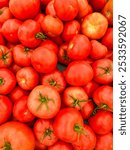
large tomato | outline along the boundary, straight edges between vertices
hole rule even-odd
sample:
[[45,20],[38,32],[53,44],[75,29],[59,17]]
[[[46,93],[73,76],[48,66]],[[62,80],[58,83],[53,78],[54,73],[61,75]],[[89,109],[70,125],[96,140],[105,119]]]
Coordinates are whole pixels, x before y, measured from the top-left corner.
[[19,122],[13,121],[9,122],[8,122],[0,126],[0,149],[17,150],[34,150],[35,146],[35,141],[33,133],[29,127],[28,127],[24,124]]

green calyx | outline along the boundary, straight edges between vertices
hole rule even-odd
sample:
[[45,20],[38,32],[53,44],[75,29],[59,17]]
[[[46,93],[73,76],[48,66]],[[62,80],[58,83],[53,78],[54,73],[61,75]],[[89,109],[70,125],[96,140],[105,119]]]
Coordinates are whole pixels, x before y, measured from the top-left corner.
[[7,65],[7,59],[10,58],[9,53],[12,51],[10,50],[5,53],[4,53],[2,49],[0,49],[0,50],[2,54],[0,60],[3,60],[5,65]]
[[0,15],[4,14],[3,13],[2,9],[1,11],[0,9]]
[[63,58],[66,60],[70,60],[70,58],[69,58],[66,50],[64,50],[64,53]]
[[55,87],[56,85],[57,87],[57,82],[53,79],[52,78],[49,82],[50,85]]
[[4,150],[12,150],[11,145],[9,142],[5,142],[4,147],[3,146]]
[[47,36],[41,32],[37,32],[39,33],[36,33],[35,38],[38,39],[43,40],[47,39]]
[[4,82],[3,78],[0,78],[0,86],[4,84]]
[[26,47],[24,47],[24,51],[27,55],[30,50],[30,48]]
[[42,138],[41,139],[42,142],[48,135],[50,138],[51,141],[51,135],[53,132],[54,131],[49,128],[47,128],[43,134]]
[[107,74],[109,74],[111,72],[112,68],[110,67],[97,67],[103,70],[105,72],[101,74],[98,74],[101,76]]

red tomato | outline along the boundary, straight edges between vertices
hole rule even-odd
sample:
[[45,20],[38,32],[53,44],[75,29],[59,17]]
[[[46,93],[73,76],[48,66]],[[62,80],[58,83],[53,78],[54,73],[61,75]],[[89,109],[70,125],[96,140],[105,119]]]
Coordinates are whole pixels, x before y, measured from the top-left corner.
[[1,95],[0,96],[0,115],[1,113],[0,121],[0,125],[7,121],[10,117],[12,112],[12,104],[10,100],[7,96]]
[[64,29],[62,33],[62,37],[64,41],[68,42],[77,34],[79,34],[80,30],[80,23],[76,20],[71,20],[73,21],[66,22],[64,25]]
[[100,59],[94,62],[92,66],[93,68],[94,76],[94,80],[99,83],[102,84],[107,84],[112,82],[113,80],[113,64],[112,60],[104,58],[105,59]]
[[21,67],[14,63],[10,66],[10,69],[15,75],[17,72],[18,71],[22,68]]
[[47,15],[56,16],[56,12],[54,8],[54,0],[51,0],[47,5],[45,10],[46,14]]
[[100,41],[95,40],[91,40],[92,49],[91,49],[90,53],[90,57],[93,59],[100,59],[106,56],[107,52],[108,52],[107,47],[99,42]]
[[50,86],[41,85],[37,86],[33,89],[29,95],[27,105],[28,105],[28,109],[29,109],[31,113],[40,118],[46,119],[50,119],[54,117],[58,112],[60,108],[61,103],[61,99],[59,93],[52,87]]
[[45,16],[43,13],[38,13],[38,14],[34,19],[35,21],[41,25],[42,22]]
[[67,105],[69,107],[74,107],[79,110],[81,109],[81,111],[83,107],[84,107],[88,100],[88,97],[86,93],[83,88],[79,87],[69,87],[65,89],[63,95],[63,100],[66,106]]
[[39,47],[37,48],[36,48],[33,52],[31,56],[31,62],[36,71],[40,72],[41,73],[49,73],[53,71],[54,70],[55,70],[57,63],[57,57],[55,53],[55,52],[50,49],[48,49],[44,47]]
[[63,24],[61,20],[60,19],[50,15],[46,15],[43,20],[41,24],[42,29],[45,34],[50,37],[54,37],[58,36],[62,33],[63,29]]
[[67,52],[70,59],[75,60],[82,60],[88,57],[89,54],[91,50],[91,44],[89,40],[86,36],[81,34],[78,34],[74,36],[70,41],[68,45],[68,50]]
[[18,43],[19,41],[18,34],[18,30],[22,23],[22,22],[16,19],[9,19],[3,23],[2,28],[2,33],[6,39],[8,41],[12,43]]
[[13,60],[11,59],[13,59],[12,56],[12,51],[7,48],[6,46],[0,45],[0,68],[5,67],[9,67],[11,64]]
[[58,37],[50,37],[52,41],[53,40],[57,45],[61,45],[63,42],[63,38],[62,40],[61,36],[56,36]]
[[32,0],[34,1],[30,0],[24,0],[20,1],[14,0],[10,0],[9,3],[9,8],[12,14],[17,18],[23,20],[27,19],[34,18],[40,10],[40,0]]
[[48,150],[73,150],[73,148],[71,144],[61,141],[56,142],[54,145],[48,147]]
[[104,7],[108,0],[90,0],[90,5],[93,7],[94,11],[101,11]]
[[0,68],[0,94],[9,94],[15,86],[16,84],[16,79],[14,74],[8,69],[4,68]]
[[64,21],[68,21],[72,20],[77,16],[79,9],[78,3],[77,0],[55,0],[54,3],[54,8],[58,17],[62,20]]
[[18,84],[22,89],[27,90],[32,90],[39,82],[39,76],[37,72],[36,72],[34,68],[30,67],[25,67],[21,69],[16,73],[16,77]]
[[107,85],[102,85],[104,86],[101,86],[95,90],[93,94],[93,98],[94,102],[98,105],[99,109],[104,109],[108,110],[113,111],[113,88],[112,87]]
[[83,86],[85,85],[92,80],[93,76],[93,71],[91,66],[85,61],[73,61],[75,62],[71,62],[68,66],[66,70],[65,76],[66,80],[70,85],[77,86]]
[[0,9],[0,23],[3,23],[7,20],[13,17],[12,16],[12,15],[8,7],[4,7]]
[[54,144],[55,144],[58,139],[55,134],[54,131],[53,127],[52,122],[51,120],[38,119],[35,123],[33,128],[34,134],[37,140],[42,144],[46,146],[50,146]]
[[73,143],[71,142],[76,142],[79,136],[84,132],[83,127],[83,119],[81,115],[78,110],[77,110],[74,108],[63,108],[65,109],[61,109],[57,115],[54,121],[53,128],[54,126],[54,130],[58,138],[66,142]]
[[5,45],[5,40],[2,33],[0,31],[0,45]]
[[95,150],[105,150],[103,149],[108,150],[113,150],[113,136],[111,132],[110,133],[103,135],[97,135],[97,140],[95,148]]
[[22,67],[26,67],[31,66],[31,55],[33,51],[32,50],[32,49],[25,47],[21,44],[17,45],[11,49],[13,49],[12,53],[13,51],[13,56],[14,62],[18,65]]
[[9,4],[8,0],[0,0],[0,8],[2,8],[8,6],[8,2]]
[[92,129],[87,125],[84,125],[84,134],[81,134],[80,138],[74,143],[73,144],[73,145],[75,149],[76,150],[93,150],[95,148],[96,142],[96,136]]
[[97,134],[103,135],[108,133],[112,131],[113,125],[113,117],[111,112],[102,110],[98,110],[95,115],[90,117],[88,121],[89,122],[89,126],[93,129],[93,131]]
[[46,36],[41,32],[41,28],[39,23],[33,20],[29,19],[30,20],[27,20],[24,22],[23,23],[19,28],[18,33],[18,37],[21,43],[25,46],[30,48],[34,48],[38,46],[44,38],[45,40],[46,38]]
[[[0,126],[0,147],[3,149],[21,150],[34,150],[35,146],[35,141],[34,136],[32,131],[29,127],[22,123],[14,121],[9,121],[11,122],[8,122]],[[17,138],[14,138],[14,134],[15,136]]]
[[108,27],[108,22],[106,18],[100,13],[96,12],[93,13],[88,15],[84,18],[84,19],[81,25],[81,29],[82,33],[88,37],[88,38],[93,39],[99,39],[103,37]]
[[47,147],[43,144],[42,144],[37,140],[35,140],[35,150],[47,150]]
[[63,75],[60,71],[56,70],[48,74],[43,75],[41,80],[41,84],[44,85],[49,85],[53,87],[60,93],[64,90],[66,86],[66,82]]

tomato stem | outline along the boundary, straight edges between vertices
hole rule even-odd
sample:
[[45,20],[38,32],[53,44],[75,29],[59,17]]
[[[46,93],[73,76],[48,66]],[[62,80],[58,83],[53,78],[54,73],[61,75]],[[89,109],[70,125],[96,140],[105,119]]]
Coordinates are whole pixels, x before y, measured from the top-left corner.
[[41,32],[37,32],[39,33],[36,33],[35,38],[38,39],[43,40],[47,39],[47,36]]
[[2,9],[1,11],[0,9],[0,16],[3,12]]
[[4,82],[3,78],[0,78],[0,85],[3,85],[4,83]]
[[24,51],[27,55],[30,50],[30,48],[26,47],[24,47]]
[[63,48],[64,52],[63,58],[66,60],[70,60],[70,58],[69,58],[66,50],[64,49]]
[[51,135],[53,132],[54,131],[49,128],[46,128],[46,129],[41,139],[42,142],[48,135],[50,138],[51,141]]
[[0,49],[2,54],[1,58],[0,59],[3,60],[5,65],[7,64],[7,58],[9,58],[11,57],[7,55],[12,51],[10,50],[5,53],[4,53],[2,49]]
[[56,86],[57,84],[57,82],[53,79],[52,78],[49,82],[50,85],[52,86]]
[[4,146],[4,150],[12,150],[11,145],[9,142],[5,142]]

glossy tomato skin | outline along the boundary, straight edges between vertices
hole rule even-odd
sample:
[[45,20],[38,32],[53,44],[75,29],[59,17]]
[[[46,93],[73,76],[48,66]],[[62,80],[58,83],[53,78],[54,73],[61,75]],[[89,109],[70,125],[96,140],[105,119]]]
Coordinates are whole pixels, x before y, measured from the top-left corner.
[[37,140],[35,138],[35,150],[47,150],[47,147],[43,144],[42,144]]
[[31,113],[40,118],[46,119],[50,119],[54,117],[55,117],[59,110],[61,105],[61,99],[59,93],[52,87],[50,86],[41,85],[37,86],[33,89],[29,95],[27,105],[28,105],[28,109],[32,112]]
[[63,108],[65,109],[61,109],[57,115],[54,121],[54,124],[53,125],[55,133],[59,139],[63,140],[63,141],[71,143],[76,141],[78,137],[78,136],[82,131],[83,123],[83,119],[81,115],[78,110],[77,110],[74,108]]
[[48,150],[73,150],[73,148],[71,144],[61,141],[56,142],[54,145],[48,147]]
[[66,70],[65,77],[66,81],[71,85],[76,86],[83,86],[87,84],[88,82],[92,80],[93,76],[93,71],[91,66],[85,61],[75,61],[71,62],[68,66]]
[[94,10],[95,11],[101,11],[104,7],[107,2],[107,0],[90,0],[90,3]]
[[56,12],[54,8],[54,0],[50,1],[47,5],[45,10],[46,14],[47,15],[56,16]]
[[4,7],[0,9],[0,23],[3,23],[7,20],[13,17],[12,16],[12,15],[8,7]]
[[21,69],[17,72],[16,77],[18,84],[22,89],[27,90],[31,90],[36,86],[38,85],[39,81],[39,75],[38,74],[33,67],[25,67]]
[[9,3],[9,8],[12,14],[17,18],[21,20],[24,20],[34,18],[40,10],[40,0],[34,0],[36,1],[28,0],[29,1],[24,0],[20,1],[14,0],[10,0]]
[[103,135],[108,133],[112,131],[113,125],[113,116],[111,112],[102,110],[98,110],[100,111],[97,111],[95,115],[90,117],[88,121],[89,122],[89,126],[91,127],[96,134]]
[[8,6],[8,0],[1,0],[0,3],[0,8],[2,8]]
[[18,34],[18,30],[22,23],[20,20],[16,19],[9,19],[3,23],[2,28],[2,33],[6,39],[8,41],[15,44],[19,42]]
[[31,61],[32,65],[36,71],[37,71],[41,73],[49,73],[53,71],[54,70],[55,70],[57,63],[57,57],[55,53],[55,52],[50,49],[48,49],[43,46],[42,48],[42,46],[37,48],[33,51],[31,58]]
[[81,25],[81,29],[82,33],[88,37],[88,38],[93,39],[99,39],[103,37],[108,27],[108,22],[106,18],[100,13],[96,12],[95,12],[93,13],[92,13],[86,16],[83,21]]
[[54,8],[58,17],[62,20],[65,21],[70,21],[74,19],[77,15],[79,10],[79,8],[77,0],[55,0],[54,3]]
[[[15,150],[33,150],[35,147],[35,141],[33,133],[29,127],[22,123],[14,121],[9,121],[11,122],[8,122],[0,126],[0,147],[9,148]],[[15,134],[15,137],[18,137],[16,138],[14,138],[14,137]]]
[[8,94],[9,94],[15,86],[16,84],[16,78],[14,74],[8,69],[6,68],[0,68],[0,94],[5,94],[3,95]]
[[0,125],[4,123],[10,118],[12,111],[12,106],[13,108],[11,101],[7,96],[1,95],[0,96],[0,115],[1,113],[0,121]]
[[58,139],[55,134],[54,131],[52,123],[52,120],[50,120],[38,119],[35,123],[33,128],[34,134],[37,140],[42,144],[46,146],[50,146],[56,143]]
[[38,13],[36,17],[35,16],[34,20],[41,25],[42,22],[45,16],[43,13]]
[[109,59],[105,58],[104,59],[100,59],[95,61],[92,65],[93,70],[94,74],[94,80],[99,83],[102,84],[107,84],[112,82],[113,80],[113,61]]
[[97,135],[97,140],[95,148],[95,150],[105,150],[103,149],[108,150],[113,150],[113,136],[111,132],[110,133],[103,135]]

